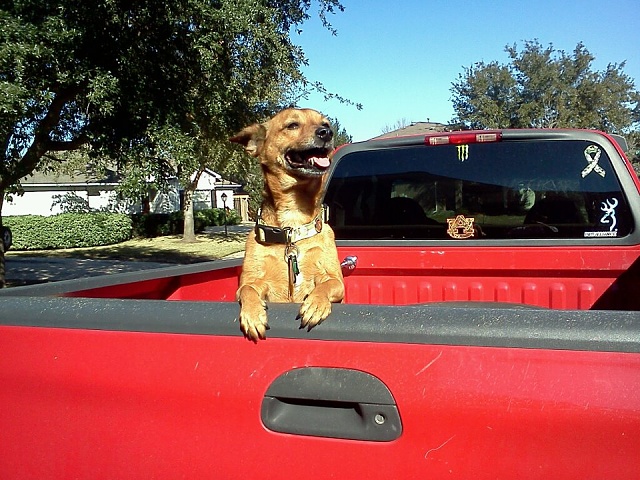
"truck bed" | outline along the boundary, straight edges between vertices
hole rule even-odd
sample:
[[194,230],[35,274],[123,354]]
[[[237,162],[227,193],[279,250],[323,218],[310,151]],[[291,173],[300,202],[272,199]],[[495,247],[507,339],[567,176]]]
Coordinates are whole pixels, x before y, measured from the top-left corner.
[[[557,309],[640,310],[640,297],[632,292],[640,280],[640,248],[636,246],[613,246],[605,256],[601,248],[577,247],[544,247],[521,249],[514,247],[467,247],[430,246],[422,242],[373,242],[364,248],[360,242],[341,241],[338,248],[341,259],[351,256],[357,257],[357,265],[353,271],[345,271],[345,304],[403,305],[456,301],[513,303]],[[11,295],[53,295],[95,298],[116,298],[235,302],[235,295],[241,270],[241,259],[187,265],[139,272],[58,282],[11,289]]]

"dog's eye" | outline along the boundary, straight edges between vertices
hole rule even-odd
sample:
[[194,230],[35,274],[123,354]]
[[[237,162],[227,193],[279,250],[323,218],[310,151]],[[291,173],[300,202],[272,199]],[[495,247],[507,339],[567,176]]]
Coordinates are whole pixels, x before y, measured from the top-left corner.
[[292,122],[286,125],[286,129],[291,130],[295,130],[299,128],[299,123],[295,122]]

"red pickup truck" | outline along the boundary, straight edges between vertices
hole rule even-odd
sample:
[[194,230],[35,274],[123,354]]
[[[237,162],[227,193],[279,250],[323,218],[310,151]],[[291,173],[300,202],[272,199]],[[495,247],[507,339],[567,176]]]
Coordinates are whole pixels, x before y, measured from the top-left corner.
[[324,198],[344,267],[346,298],[323,324],[309,332],[298,329],[296,304],[269,305],[270,337],[257,345],[244,339],[235,320],[239,309],[234,300],[242,260],[224,261],[7,289],[0,294],[0,478],[367,478],[525,478],[636,479],[640,470],[640,185],[617,139],[599,132],[576,130],[506,130],[446,133],[369,141],[344,147],[336,153]]

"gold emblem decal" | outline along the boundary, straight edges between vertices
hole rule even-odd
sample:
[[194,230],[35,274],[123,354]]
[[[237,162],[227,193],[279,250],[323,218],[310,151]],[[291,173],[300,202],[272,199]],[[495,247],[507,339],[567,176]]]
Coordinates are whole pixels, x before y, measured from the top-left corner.
[[447,219],[448,227],[447,232],[449,236],[455,239],[466,239],[474,236],[475,232],[474,228],[474,224],[475,218],[471,217],[466,217],[463,215],[458,215],[454,218]]

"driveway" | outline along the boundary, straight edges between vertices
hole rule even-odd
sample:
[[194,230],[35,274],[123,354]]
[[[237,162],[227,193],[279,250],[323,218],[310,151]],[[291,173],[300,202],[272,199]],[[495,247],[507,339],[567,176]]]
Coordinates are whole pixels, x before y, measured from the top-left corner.
[[[176,264],[141,261],[128,261],[40,257],[30,257],[26,256],[14,257],[8,255],[6,259],[6,280],[8,286],[15,286],[26,285],[118,273],[133,272],[145,269],[161,268]],[[254,227],[254,223],[247,222],[236,225],[229,225],[227,229],[228,233],[237,233],[246,234]],[[206,233],[219,234],[224,233],[224,226],[213,226],[206,229]],[[241,257],[244,252],[239,252],[230,257]]]
[[6,261],[6,280],[8,286],[15,286],[81,278],[108,274],[140,271],[138,270],[166,267],[172,264],[153,262],[139,262],[107,260],[59,258],[45,257],[15,257],[7,256]]

